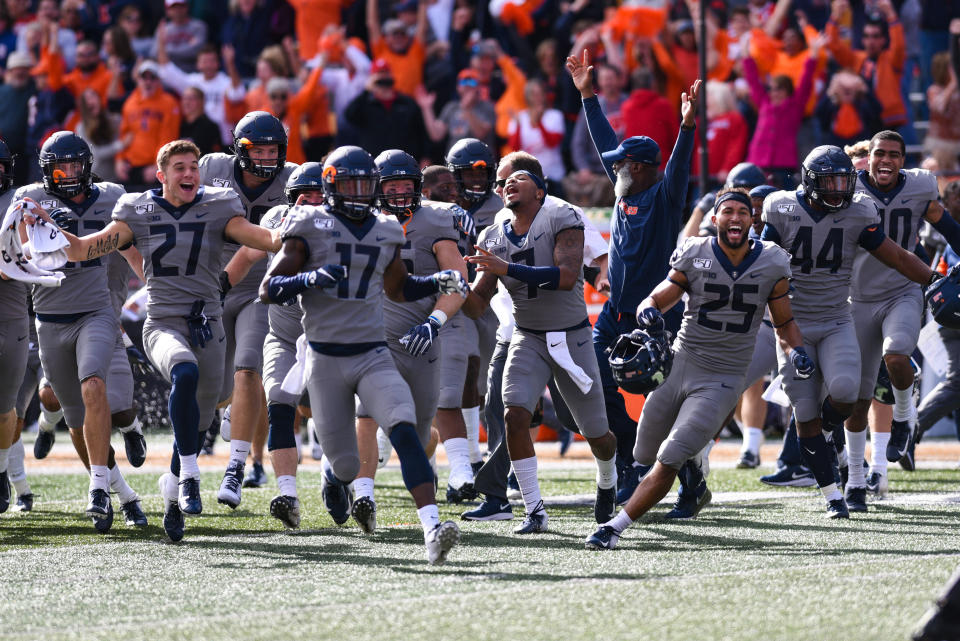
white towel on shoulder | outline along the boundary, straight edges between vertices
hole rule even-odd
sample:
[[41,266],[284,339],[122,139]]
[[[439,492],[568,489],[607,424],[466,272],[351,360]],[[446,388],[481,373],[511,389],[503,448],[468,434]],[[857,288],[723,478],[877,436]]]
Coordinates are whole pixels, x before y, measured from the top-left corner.
[[546,336],[548,351],[553,360],[566,371],[584,394],[589,392],[594,382],[581,367],[577,365],[570,354],[567,342],[567,332],[547,332]]
[[[46,265],[42,266],[36,261],[29,258],[21,242],[19,228],[24,210],[33,207],[29,202],[19,201],[12,204],[6,213],[0,226],[0,271],[8,278],[42,286],[55,287],[60,285],[65,276],[62,272],[49,271]],[[64,240],[58,229],[56,235]],[[45,230],[45,234],[50,235],[49,230]],[[32,228],[28,227],[28,236]]]

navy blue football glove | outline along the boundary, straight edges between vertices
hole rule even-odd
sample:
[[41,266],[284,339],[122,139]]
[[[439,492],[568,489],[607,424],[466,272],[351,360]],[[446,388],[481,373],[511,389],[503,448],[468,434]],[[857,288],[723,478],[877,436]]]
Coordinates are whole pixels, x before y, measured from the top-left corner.
[[647,307],[637,310],[637,322],[639,327],[646,330],[651,334],[659,334],[663,332],[665,328],[664,320],[660,311],[654,307]]
[[154,374],[153,369],[146,356],[134,345],[126,346],[126,352],[131,369],[134,376],[135,380],[141,380],[149,374]]
[[433,274],[431,277],[436,286],[439,293],[444,295],[451,294],[458,294],[465,299],[470,291],[468,284],[460,272],[455,270],[446,269]]
[[204,348],[208,342],[213,341],[213,335],[207,318],[203,311],[205,302],[201,300],[195,300],[189,314],[183,317],[187,323],[189,332],[191,345],[195,347]]
[[72,214],[68,209],[60,207],[55,209],[49,213],[50,217],[59,228],[66,229],[71,219]]
[[799,380],[805,380],[811,377],[816,370],[816,366],[805,350],[801,345],[792,349],[790,355],[790,359],[796,373],[795,379]]
[[436,339],[441,326],[440,322],[431,316],[423,324],[417,325],[410,329],[404,336],[399,339],[400,343],[408,353],[416,357],[426,354],[430,349],[434,340]]
[[327,264],[322,267],[306,273],[307,277],[307,285],[312,288],[328,288],[334,286],[341,280],[347,277],[347,267],[339,264]]

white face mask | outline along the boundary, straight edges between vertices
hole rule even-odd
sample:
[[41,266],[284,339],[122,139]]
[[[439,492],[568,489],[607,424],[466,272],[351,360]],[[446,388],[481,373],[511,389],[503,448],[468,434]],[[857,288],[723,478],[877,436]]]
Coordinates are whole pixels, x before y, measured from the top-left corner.
[[626,163],[618,169],[616,174],[617,178],[614,186],[615,196],[618,198],[622,198],[627,196],[630,188],[633,183],[633,178],[630,172],[630,167],[629,163]]

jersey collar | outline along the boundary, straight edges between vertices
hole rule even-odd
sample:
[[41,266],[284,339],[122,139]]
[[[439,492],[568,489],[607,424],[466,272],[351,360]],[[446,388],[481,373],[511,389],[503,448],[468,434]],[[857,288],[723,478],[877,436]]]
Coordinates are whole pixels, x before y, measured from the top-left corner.
[[798,202],[806,212],[814,221],[818,223],[829,214],[827,213],[829,212],[816,210],[807,200],[802,187],[798,187],[795,194]]
[[729,259],[720,246],[717,237],[711,237],[711,246],[714,254],[720,264],[732,280],[736,280],[741,276],[747,272],[750,267],[760,256],[762,249],[762,243],[752,240],[747,241],[752,244],[750,249],[741,262],[735,266],[731,263]]
[[248,188],[244,183],[242,177],[242,171],[239,164],[235,156],[234,165],[234,174],[235,182],[240,190],[250,203],[252,203],[265,193],[272,184],[279,172],[259,186],[254,188]]
[[341,222],[351,233],[358,240],[362,240],[377,222],[377,218],[375,214],[369,214],[359,225],[354,221],[343,215],[330,209],[326,209],[327,212]]
[[859,173],[861,181],[867,191],[877,200],[885,205],[887,205],[896,197],[906,184],[906,175],[901,169],[899,172],[897,185],[890,191],[881,191],[874,188],[869,181],[869,173],[865,170],[860,170]]
[[168,201],[162,197],[162,188],[150,189],[149,192],[154,201],[158,204],[176,220],[180,220],[187,212],[190,208],[201,201],[204,195],[204,186],[201,185],[194,200],[179,207],[175,207]]
[[87,197],[82,203],[76,203],[69,199],[60,199],[73,213],[80,217],[96,202],[100,194],[100,190],[96,184],[91,184]]

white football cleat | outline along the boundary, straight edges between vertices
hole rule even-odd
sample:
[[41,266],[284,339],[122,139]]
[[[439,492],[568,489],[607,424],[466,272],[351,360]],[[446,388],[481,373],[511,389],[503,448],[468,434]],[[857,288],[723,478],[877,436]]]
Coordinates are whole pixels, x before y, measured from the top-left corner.
[[448,520],[441,523],[430,531],[425,537],[428,562],[432,565],[441,565],[446,561],[449,551],[460,541],[460,531],[456,523]]

